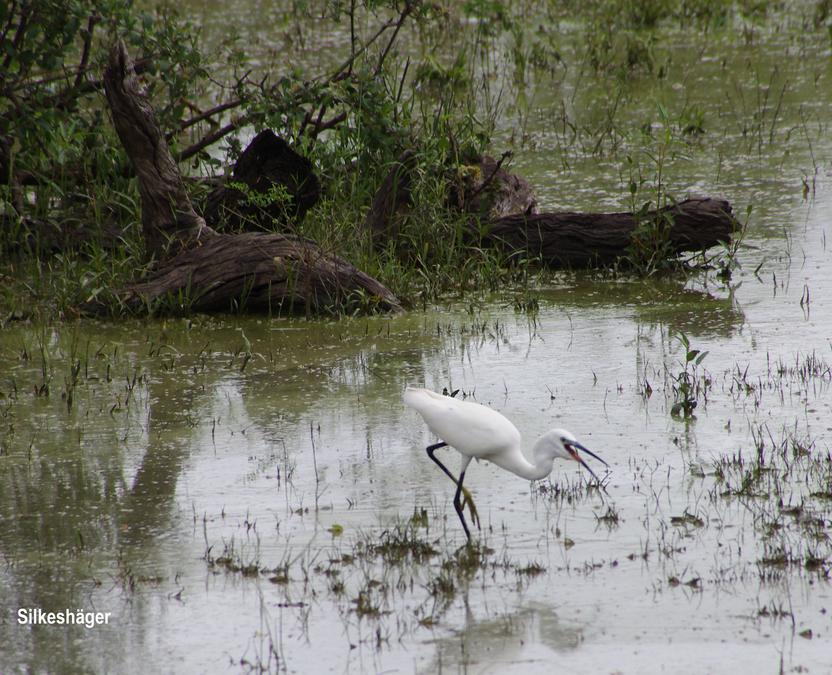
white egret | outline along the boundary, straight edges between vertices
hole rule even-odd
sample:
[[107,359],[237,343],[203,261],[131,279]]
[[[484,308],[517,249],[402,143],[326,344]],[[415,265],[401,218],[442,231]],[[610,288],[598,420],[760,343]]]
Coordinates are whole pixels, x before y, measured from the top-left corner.
[[[521,449],[521,434],[515,426],[499,412],[477,403],[460,400],[425,389],[407,386],[403,396],[404,403],[418,412],[429,428],[442,441],[426,447],[427,454],[457,486],[453,502],[467,537],[470,541],[470,533],[464,517],[464,505],[468,502],[473,520],[478,524],[478,516],[470,495],[463,485],[465,472],[472,458],[487,460],[506,470],[530,481],[544,478],[552,472],[554,458],[559,458],[577,461],[598,481],[597,477],[577,451],[582,451],[608,466],[606,462],[577,441],[573,434],[563,429],[552,429],[541,436],[533,445],[531,462]],[[458,480],[434,454],[436,450],[447,445],[455,449],[463,456]],[[464,502],[459,499],[463,493],[465,497]]]

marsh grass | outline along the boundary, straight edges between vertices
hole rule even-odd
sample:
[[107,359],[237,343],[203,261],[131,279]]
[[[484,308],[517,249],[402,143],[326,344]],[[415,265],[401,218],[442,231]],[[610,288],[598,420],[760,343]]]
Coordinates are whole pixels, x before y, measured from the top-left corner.
[[763,424],[752,429],[755,448],[751,456],[741,453],[714,462],[715,483],[710,497],[741,501],[754,514],[762,548],[757,564],[763,571],[795,566],[826,579],[832,569],[832,549],[828,533],[829,503],[825,496],[832,472],[832,460],[828,451],[819,451],[813,438],[799,434],[793,429],[784,428],[776,436]]
[[[351,617],[374,626],[378,637],[387,634],[395,627],[398,632],[437,627],[444,617],[476,583],[506,583],[519,588],[548,571],[539,561],[513,562],[505,552],[500,557],[486,544],[476,540],[458,547],[448,546],[443,537],[430,536],[420,514],[416,519],[397,521],[386,529],[360,531],[349,544],[339,541],[322,551],[297,555],[291,560],[285,559],[275,567],[268,567],[257,556],[256,549],[246,553],[232,540],[224,542],[222,554],[214,556],[212,546],[207,544],[204,559],[210,569],[221,569],[228,574],[250,577],[266,574],[278,593],[287,598],[280,606],[304,608],[307,600],[291,600],[296,597],[327,599],[336,605],[346,621]],[[412,608],[408,613],[397,609],[403,603]]]
[[[209,568],[220,568],[231,573],[238,573],[244,577],[255,577],[267,571],[263,567],[259,552],[259,538],[255,540],[253,545],[237,544],[233,537],[228,541],[223,543],[223,551],[218,555],[213,555],[213,546],[207,547],[204,556],[205,561]],[[284,564],[276,566],[271,572],[271,583],[288,583],[288,567]]]

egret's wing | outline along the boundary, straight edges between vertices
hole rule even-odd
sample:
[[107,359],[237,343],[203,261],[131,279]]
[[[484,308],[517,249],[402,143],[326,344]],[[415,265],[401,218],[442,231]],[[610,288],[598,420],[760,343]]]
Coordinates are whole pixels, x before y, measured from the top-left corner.
[[520,433],[512,423],[500,413],[477,403],[459,400],[424,389],[407,388],[404,398],[405,403],[419,412],[431,430],[442,440],[462,453],[471,457],[486,458],[495,453],[503,451],[507,448],[520,448]]

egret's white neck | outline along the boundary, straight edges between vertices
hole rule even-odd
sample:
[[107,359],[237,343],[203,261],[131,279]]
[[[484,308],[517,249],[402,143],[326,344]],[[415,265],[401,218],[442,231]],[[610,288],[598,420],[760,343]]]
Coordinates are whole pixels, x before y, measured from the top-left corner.
[[525,453],[519,450],[511,456],[501,461],[494,459],[490,460],[503,468],[521,477],[531,481],[543,479],[551,473],[555,456],[552,450],[552,441],[545,434],[536,441],[532,448],[531,454],[534,459],[534,463],[530,462]]

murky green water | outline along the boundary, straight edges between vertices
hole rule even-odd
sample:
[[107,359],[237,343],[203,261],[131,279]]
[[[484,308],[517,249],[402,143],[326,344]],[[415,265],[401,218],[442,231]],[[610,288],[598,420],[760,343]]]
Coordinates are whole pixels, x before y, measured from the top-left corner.
[[[725,195],[740,212],[754,205],[740,269],[727,286],[710,276],[683,282],[598,281],[591,275],[564,275],[555,286],[534,290],[538,313],[516,312],[512,296],[439,307],[398,317],[324,321],[232,318],[5,327],[0,338],[0,672],[231,672],[260,668],[293,672],[623,672],[823,672],[830,666],[832,479],[832,298],[828,122],[832,118],[828,44],[818,37],[765,35],[749,47],[733,43],[701,51],[691,42],[664,47],[674,64],[661,84],[635,80],[627,89],[621,125],[655,120],[657,98],[672,112],[691,100],[705,110],[706,135],[683,146],[667,167],[670,189]],[[586,477],[570,466],[558,466],[551,479],[534,486],[485,464],[473,464],[466,475],[482,516],[484,548],[474,564],[457,551],[464,538],[450,502],[450,483],[424,455],[430,435],[400,400],[406,383],[455,388],[507,414],[530,440],[552,426],[565,426],[612,465],[603,491],[587,487]],[[604,107],[603,81],[569,76],[534,101],[530,145],[516,149],[516,166],[536,186],[544,207],[619,208],[626,204],[625,154],[639,154],[639,145],[600,155],[564,149],[553,120],[563,99],[573,101],[574,119],[587,120]],[[673,418],[674,380],[685,367],[678,332],[708,354],[698,367],[699,396],[694,420]],[[109,612],[108,622],[93,627],[19,624],[18,610]],[[415,514],[419,525],[406,536],[433,548],[421,557],[377,545]],[[804,199],[802,180],[815,184]]]

